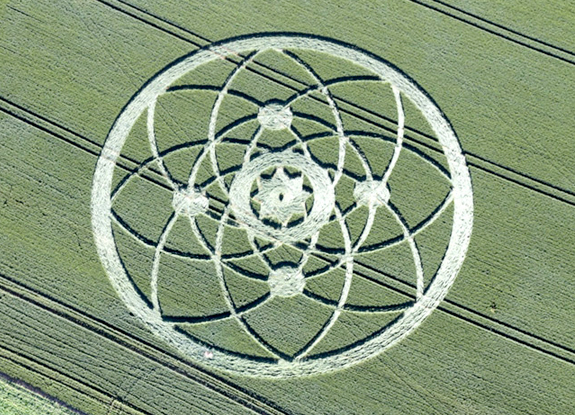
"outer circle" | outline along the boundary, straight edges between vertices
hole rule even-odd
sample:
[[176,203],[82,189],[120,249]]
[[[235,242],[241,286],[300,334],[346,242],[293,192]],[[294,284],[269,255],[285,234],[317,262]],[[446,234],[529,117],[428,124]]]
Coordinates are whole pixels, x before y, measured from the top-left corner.
[[[256,232],[265,237],[271,237],[285,242],[302,240],[319,230],[328,220],[334,206],[335,200],[334,189],[327,172],[303,156],[288,150],[280,153],[268,153],[254,159],[235,175],[229,195],[232,208],[238,218]],[[309,179],[314,191],[314,201],[312,209],[308,217],[300,224],[294,227],[283,229],[277,229],[263,224],[253,213],[250,207],[250,186],[262,172],[272,167],[281,166],[298,167]]]
[[[398,342],[420,325],[445,297],[463,263],[472,231],[473,211],[472,189],[469,172],[455,133],[439,109],[418,85],[386,61],[356,48],[333,41],[304,35],[283,35],[267,34],[229,40],[200,49],[169,65],[149,81],[132,99],[118,117],[109,134],[97,163],[94,175],[91,206],[93,230],[98,253],[104,268],[118,294],[129,310],[145,322],[153,332],[193,360],[215,368],[242,375],[266,377],[288,377],[318,374],[348,367],[375,356]],[[294,48],[322,52],[351,61],[372,71],[399,89],[423,114],[429,122],[444,150],[452,177],[454,213],[452,233],[447,251],[434,279],[420,299],[390,326],[379,335],[358,346],[337,354],[291,361],[265,362],[215,350],[207,354],[205,347],[193,342],[163,322],[159,314],[151,310],[139,296],[125,272],[117,251],[112,231],[111,202],[112,180],[117,158],[132,127],[143,112],[181,76],[201,65],[222,57],[257,50]]]

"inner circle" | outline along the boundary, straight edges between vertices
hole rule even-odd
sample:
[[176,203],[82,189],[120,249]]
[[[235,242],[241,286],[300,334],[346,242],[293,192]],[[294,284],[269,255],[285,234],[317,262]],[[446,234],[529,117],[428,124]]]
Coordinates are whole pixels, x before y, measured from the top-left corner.
[[[267,153],[248,162],[236,175],[232,183],[229,194],[231,208],[235,214],[237,219],[264,238],[270,237],[283,242],[291,242],[300,241],[316,233],[326,224],[335,205],[335,195],[333,185],[327,172],[308,158],[291,150],[277,153]],[[298,225],[291,227],[279,229],[264,223],[256,216],[251,208],[251,185],[264,171],[275,167],[279,171],[283,171],[283,167],[293,167],[305,173],[311,184],[313,191],[314,201],[309,215]],[[279,206],[286,198],[287,194],[280,192],[271,203],[276,202]]]

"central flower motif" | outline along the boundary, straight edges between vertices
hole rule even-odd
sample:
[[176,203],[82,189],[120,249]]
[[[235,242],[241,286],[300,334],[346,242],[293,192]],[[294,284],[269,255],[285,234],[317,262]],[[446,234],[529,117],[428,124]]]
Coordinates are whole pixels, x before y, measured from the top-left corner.
[[305,212],[305,202],[311,193],[303,189],[303,175],[293,178],[288,176],[283,167],[278,167],[271,179],[265,179],[258,176],[258,192],[254,199],[261,204],[260,213],[260,218],[274,217],[283,225],[287,224],[292,215]]

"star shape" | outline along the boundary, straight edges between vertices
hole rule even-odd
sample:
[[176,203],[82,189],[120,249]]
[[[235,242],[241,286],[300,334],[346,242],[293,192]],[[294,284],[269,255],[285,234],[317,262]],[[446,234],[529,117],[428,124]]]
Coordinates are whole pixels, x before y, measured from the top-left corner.
[[261,204],[260,213],[260,218],[275,217],[283,225],[287,224],[292,215],[305,212],[305,202],[311,193],[303,189],[303,175],[291,179],[285,172],[283,167],[278,167],[271,179],[258,178],[258,194],[253,198]]

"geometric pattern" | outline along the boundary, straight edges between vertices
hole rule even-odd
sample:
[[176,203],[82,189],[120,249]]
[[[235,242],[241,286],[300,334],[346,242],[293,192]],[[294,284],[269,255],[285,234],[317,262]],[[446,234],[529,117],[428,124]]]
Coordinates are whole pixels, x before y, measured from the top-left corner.
[[[440,110],[420,87],[388,62],[353,47],[329,40],[299,35],[256,35],[222,42],[200,49],[168,66],[145,85],[125,107],[112,128],[99,159],[94,176],[92,199],[92,224],[99,255],[108,276],[125,305],[157,335],[192,360],[219,369],[250,376],[283,377],[309,375],[338,370],[375,356],[407,336],[438,306],[452,284],[465,258],[472,228],[473,206],[470,176],[456,135]],[[401,244],[408,246],[415,273],[415,297],[401,303],[348,304],[358,256],[390,249]],[[221,291],[227,309],[210,315],[169,316],[164,309],[161,291],[162,261],[167,257],[209,264]],[[304,298],[330,310],[320,327],[295,352],[285,353],[250,322],[249,315],[279,299]],[[362,81],[389,85],[395,106],[396,131],[393,137],[375,132],[348,129],[331,89],[340,85]],[[159,149],[156,124],[158,101],[169,94],[195,90],[209,90],[214,94],[205,131],[205,139],[188,141],[166,149]],[[400,158],[410,154],[432,168],[448,190],[442,201],[420,222],[411,226],[394,201],[394,188],[389,185]],[[274,98],[263,102],[248,94],[235,92],[234,83],[263,53],[274,50],[302,70],[313,82],[285,99]],[[160,174],[172,210],[155,239],[145,237],[131,228],[114,207],[119,200],[130,203],[130,183],[152,168]],[[391,313],[395,318],[371,335],[347,347],[313,353],[347,310],[367,316]],[[267,353],[265,358],[206,344],[182,330],[182,325],[209,324],[228,320],[236,322],[250,340]],[[114,227],[120,227],[141,245],[153,250],[147,300],[131,278],[118,251]],[[415,237],[436,222],[450,208],[453,212],[449,243],[434,277],[426,280],[422,256]],[[431,127],[445,155],[445,168],[405,143],[405,101],[419,110]],[[146,119],[149,157],[133,172],[114,183],[118,157],[138,118]],[[303,49],[349,61],[369,74],[324,80],[298,52]],[[209,63],[233,59],[239,60],[218,88],[176,81]],[[231,273],[267,285],[266,292],[241,306],[231,293],[227,275]],[[201,253],[189,255],[167,247],[177,222],[185,219],[191,236],[201,247]],[[339,269],[344,281],[334,300],[307,288],[311,281]],[[166,159],[188,149],[196,149],[186,182],[176,178]],[[222,125],[220,111],[225,100],[232,95],[252,109],[251,113]],[[327,109],[332,119],[303,115],[296,110],[297,104],[315,95]],[[378,239],[380,230],[390,218],[401,232],[394,237]],[[321,128],[321,133],[306,134],[295,125],[302,119]],[[375,155],[367,153],[360,144],[362,137],[379,144]],[[312,147],[321,140],[334,144],[332,151],[317,152]],[[274,134],[289,139],[276,146],[263,141]],[[227,245],[244,239],[242,252],[231,252]],[[365,212],[361,224],[352,229],[351,218],[359,212]],[[233,143],[234,155],[225,156],[222,149]],[[385,159],[383,170],[373,161]],[[281,249],[292,252],[288,257],[280,253]],[[258,272],[249,264],[261,266]],[[324,242],[331,239],[337,246]]]

